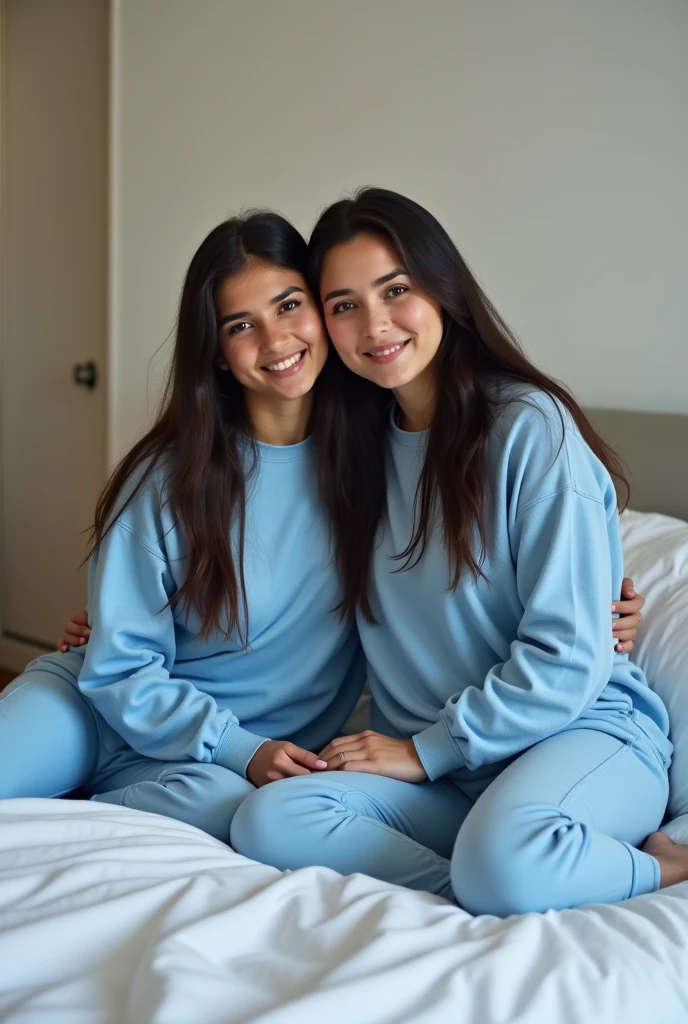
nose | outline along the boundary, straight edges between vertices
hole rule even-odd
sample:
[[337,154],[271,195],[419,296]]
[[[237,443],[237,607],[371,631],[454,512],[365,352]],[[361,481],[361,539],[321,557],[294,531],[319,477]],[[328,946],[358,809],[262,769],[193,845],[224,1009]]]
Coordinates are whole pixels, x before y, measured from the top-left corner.
[[367,309],[366,315],[365,330],[366,337],[372,340],[375,340],[390,329],[390,319],[387,311],[384,306],[372,306]]
[[292,337],[282,324],[273,324],[266,327],[263,338],[262,349],[269,353],[274,352],[279,353],[290,346],[293,341]]

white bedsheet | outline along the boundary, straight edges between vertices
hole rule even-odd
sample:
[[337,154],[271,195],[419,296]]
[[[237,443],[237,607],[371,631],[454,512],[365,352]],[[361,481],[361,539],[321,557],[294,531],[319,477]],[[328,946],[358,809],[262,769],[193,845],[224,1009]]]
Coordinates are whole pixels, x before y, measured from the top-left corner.
[[436,897],[405,890],[358,875],[344,878],[329,870],[315,868],[284,874],[244,859],[197,830],[158,816],[88,802],[13,800],[0,802],[0,1021],[15,1024],[309,1024],[385,1024],[415,1022],[503,1024],[615,1024],[681,1024],[688,1021],[688,884],[621,904],[502,920],[486,917],[474,919]]

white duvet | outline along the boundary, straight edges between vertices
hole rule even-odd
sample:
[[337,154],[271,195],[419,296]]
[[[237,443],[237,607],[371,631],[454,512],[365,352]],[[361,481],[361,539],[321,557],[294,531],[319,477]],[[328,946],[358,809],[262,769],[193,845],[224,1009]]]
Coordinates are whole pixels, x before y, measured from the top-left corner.
[[387,1024],[409,1022],[580,1024],[688,1023],[688,884],[624,903],[503,920],[471,917],[437,897],[406,890],[359,875],[344,878],[327,869],[313,868],[285,874],[246,860],[199,831],[165,818],[106,805],[71,801],[11,800],[0,803],[0,1021],[15,1024],[335,1024]]

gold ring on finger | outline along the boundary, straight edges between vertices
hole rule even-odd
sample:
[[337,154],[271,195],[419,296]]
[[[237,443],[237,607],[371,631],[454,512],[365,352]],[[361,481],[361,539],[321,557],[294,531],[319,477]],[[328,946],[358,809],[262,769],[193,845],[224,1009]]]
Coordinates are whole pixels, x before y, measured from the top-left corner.
[[339,754],[340,759],[342,764],[346,763],[346,758],[344,753],[340,751]]

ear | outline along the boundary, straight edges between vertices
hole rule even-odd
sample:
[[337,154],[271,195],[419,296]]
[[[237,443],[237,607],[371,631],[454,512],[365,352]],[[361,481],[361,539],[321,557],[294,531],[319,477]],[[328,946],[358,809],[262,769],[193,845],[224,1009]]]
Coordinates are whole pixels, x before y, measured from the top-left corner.
[[217,368],[223,371],[228,371],[229,367],[224,357],[220,351],[215,358],[215,364]]

